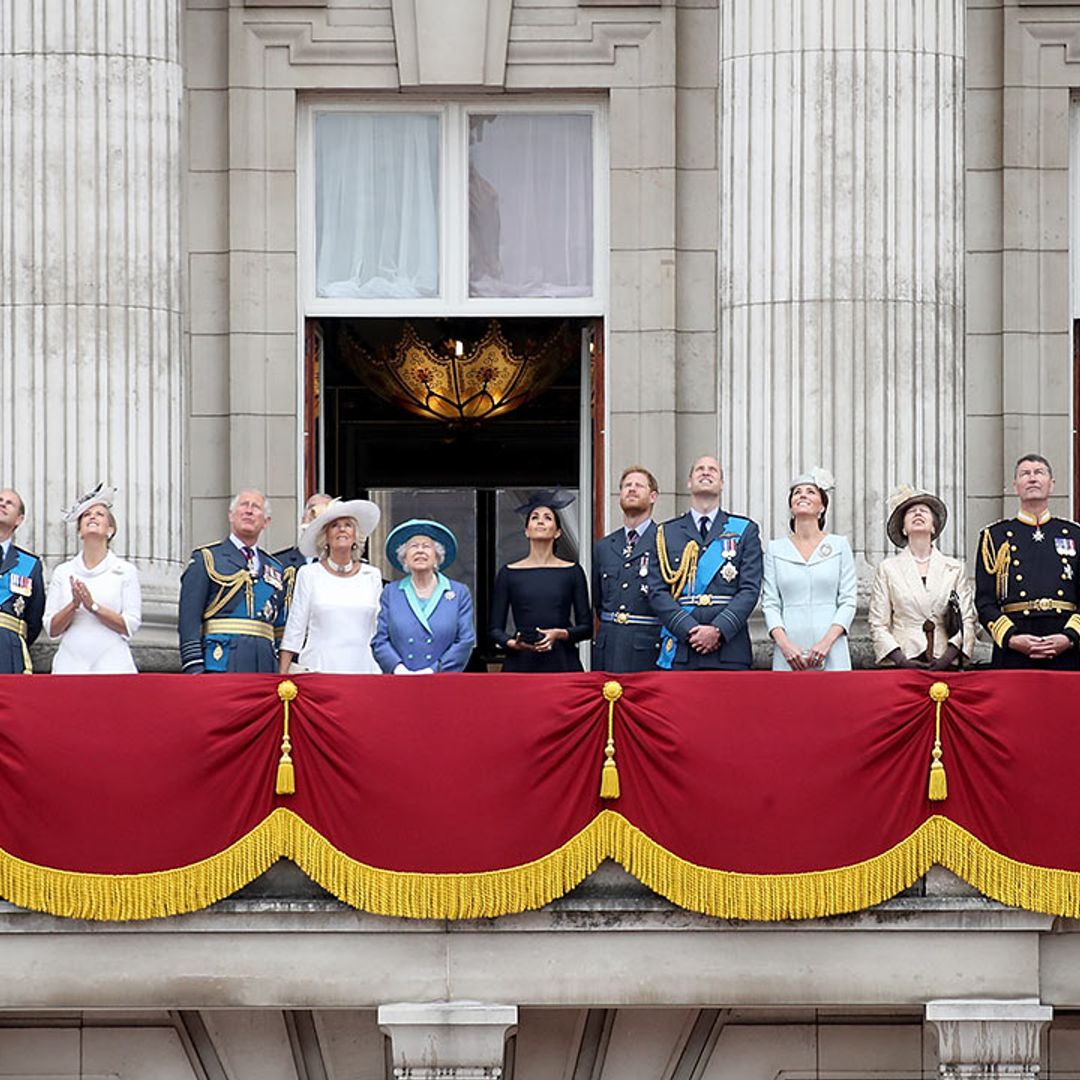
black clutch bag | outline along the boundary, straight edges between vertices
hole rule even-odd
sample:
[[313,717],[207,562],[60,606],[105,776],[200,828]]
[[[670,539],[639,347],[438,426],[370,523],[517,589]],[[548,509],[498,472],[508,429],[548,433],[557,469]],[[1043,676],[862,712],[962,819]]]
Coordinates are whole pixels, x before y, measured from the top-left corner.
[[963,625],[963,621],[959,597],[956,590],[951,590],[943,615],[943,623],[947,636],[951,638],[960,632]]

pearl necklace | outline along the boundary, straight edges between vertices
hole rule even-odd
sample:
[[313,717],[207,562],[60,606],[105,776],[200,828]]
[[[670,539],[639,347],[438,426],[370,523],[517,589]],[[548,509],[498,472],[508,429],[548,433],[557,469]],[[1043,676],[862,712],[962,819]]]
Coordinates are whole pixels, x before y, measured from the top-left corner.
[[354,563],[351,558],[346,564],[342,565],[337,564],[334,560],[327,556],[327,564],[328,568],[337,573],[343,575],[351,573]]
[[932,558],[933,552],[925,557],[917,557],[912,554],[913,560],[918,564],[923,565],[928,563]]

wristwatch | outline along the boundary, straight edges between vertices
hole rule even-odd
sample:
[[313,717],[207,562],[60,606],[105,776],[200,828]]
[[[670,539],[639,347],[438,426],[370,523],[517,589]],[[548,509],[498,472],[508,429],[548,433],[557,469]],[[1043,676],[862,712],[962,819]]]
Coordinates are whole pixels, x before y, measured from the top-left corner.
[[91,603],[90,609],[92,613],[97,614],[100,610],[100,605],[96,601]]

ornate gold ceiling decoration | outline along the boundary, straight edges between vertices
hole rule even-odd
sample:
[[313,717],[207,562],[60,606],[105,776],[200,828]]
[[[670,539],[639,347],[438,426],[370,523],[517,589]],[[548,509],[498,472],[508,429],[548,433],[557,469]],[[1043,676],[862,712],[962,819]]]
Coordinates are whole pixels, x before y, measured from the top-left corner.
[[529,402],[550,384],[572,354],[572,335],[565,321],[547,341],[514,347],[504,336],[499,322],[493,319],[482,337],[473,346],[456,339],[435,343],[422,339],[412,324],[406,322],[400,339],[392,345],[364,345],[349,330],[344,333],[345,350],[351,366],[375,394],[420,416],[453,424],[481,422],[507,413]]

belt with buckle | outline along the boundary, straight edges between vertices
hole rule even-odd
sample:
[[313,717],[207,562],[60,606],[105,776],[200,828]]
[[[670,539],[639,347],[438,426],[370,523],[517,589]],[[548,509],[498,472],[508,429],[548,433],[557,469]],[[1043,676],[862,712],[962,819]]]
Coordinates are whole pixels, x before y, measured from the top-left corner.
[[15,633],[25,639],[27,632],[27,625],[25,621],[3,612],[0,612],[0,629],[5,629]]
[[204,621],[202,629],[204,636],[224,634],[259,637],[273,642],[275,638],[274,628],[270,624],[247,618],[215,618]]
[[730,603],[731,597],[727,595],[705,594],[694,594],[687,596],[682,596],[677,599],[680,604],[687,607],[706,606]]
[[1073,612],[1077,610],[1077,604],[1055,598],[1034,598],[1021,602],[1011,603],[1003,605],[1001,609],[1004,613],[1020,613],[1029,614],[1033,612],[1050,612],[1054,613]]
[[601,622],[623,625],[659,626],[659,619],[654,616],[637,615],[622,611],[618,612],[602,611],[599,616]]

